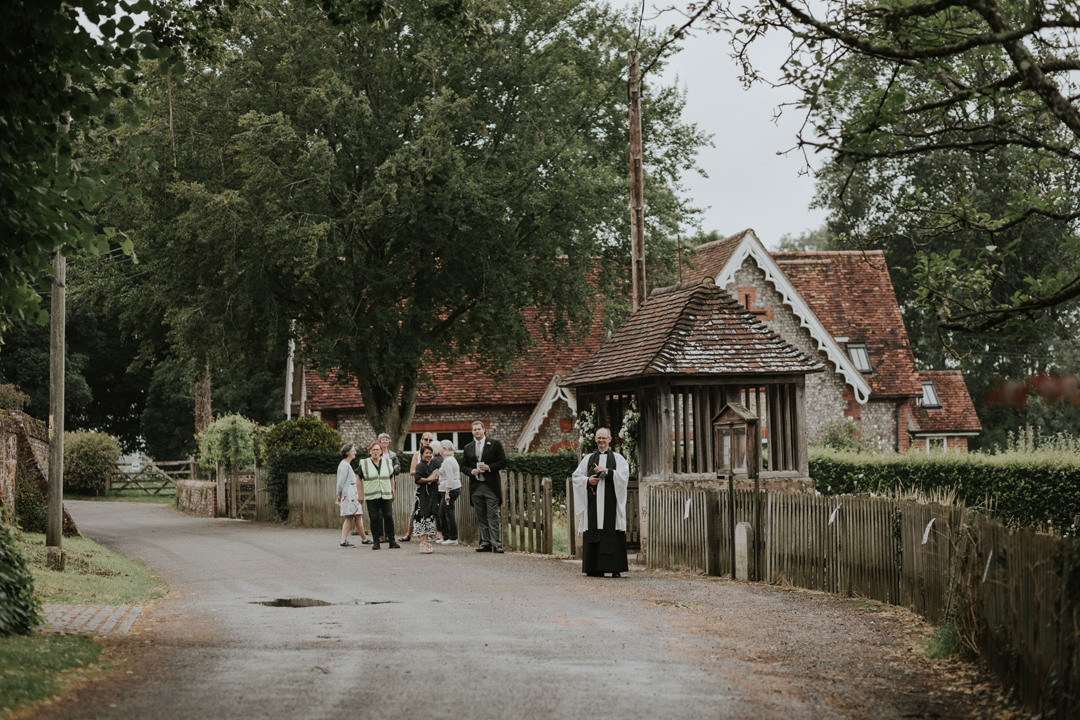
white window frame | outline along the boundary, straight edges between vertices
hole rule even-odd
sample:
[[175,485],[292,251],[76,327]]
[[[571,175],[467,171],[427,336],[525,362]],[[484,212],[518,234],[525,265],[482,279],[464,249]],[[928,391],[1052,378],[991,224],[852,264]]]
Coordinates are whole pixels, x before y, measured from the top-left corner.
[[846,348],[849,357],[856,368],[861,373],[868,374],[873,372],[866,343],[849,343]]
[[925,380],[921,382],[923,393],[919,404],[924,408],[929,409],[938,409],[942,407],[939,395],[933,382]]

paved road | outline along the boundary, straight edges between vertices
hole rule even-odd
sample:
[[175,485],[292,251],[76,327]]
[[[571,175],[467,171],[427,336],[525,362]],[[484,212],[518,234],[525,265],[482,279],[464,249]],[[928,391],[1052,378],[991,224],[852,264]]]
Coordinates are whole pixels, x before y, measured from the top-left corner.
[[[41,711],[40,717],[152,719],[231,718],[341,718],[491,720],[509,718],[730,718],[857,717],[865,709],[882,718],[924,713],[925,691],[916,684],[900,688],[870,667],[847,695],[835,696],[821,690],[829,675],[855,673],[866,663],[853,656],[854,671],[839,664],[844,649],[856,642],[884,666],[893,653],[911,652],[875,629],[872,615],[862,616],[837,600],[733,583],[635,571],[622,580],[583,578],[578,565],[562,560],[516,554],[478,554],[466,547],[440,548],[430,557],[418,554],[415,542],[399,550],[339,549],[336,532],[192,517],[160,505],[68,502],[70,512],[85,535],[157,569],[174,588],[170,598],[146,610],[124,642],[140,644],[143,662],[132,672]],[[283,608],[255,604],[281,598],[312,598],[333,604],[319,607]],[[818,657],[809,670],[795,660]],[[825,623],[830,632],[808,637]]]

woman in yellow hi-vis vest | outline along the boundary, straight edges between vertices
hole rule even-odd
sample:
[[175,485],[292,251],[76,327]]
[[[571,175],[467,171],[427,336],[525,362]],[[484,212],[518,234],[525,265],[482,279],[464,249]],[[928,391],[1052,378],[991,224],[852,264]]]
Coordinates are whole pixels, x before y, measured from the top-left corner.
[[383,455],[383,448],[377,439],[369,447],[369,457],[359,463],[359,474],[362,480],[363,495],[367,503],[370,529],[372,533],[374,550],[379,550],[381,537],[389,538],[389,548],[399,548],[394,532],[394,526],[392,504],[395,497],[393,486],[393,465],[389,457]]

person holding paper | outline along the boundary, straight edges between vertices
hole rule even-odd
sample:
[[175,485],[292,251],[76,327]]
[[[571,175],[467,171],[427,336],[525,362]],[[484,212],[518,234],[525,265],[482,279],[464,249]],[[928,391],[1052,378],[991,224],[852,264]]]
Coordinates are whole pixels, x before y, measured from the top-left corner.
[[595,435],[597,450],[582,459],[572,476],[577,529],[583,535],[583,558],[582,571],[591,577],[601,577],[606,573],[611,573],[612,577],[621,577],[621,573],[628,571],[628,559],[626,547],[626,505],[630,466],[622,455],[609,449],[612,436],[607,428],[599,428]]

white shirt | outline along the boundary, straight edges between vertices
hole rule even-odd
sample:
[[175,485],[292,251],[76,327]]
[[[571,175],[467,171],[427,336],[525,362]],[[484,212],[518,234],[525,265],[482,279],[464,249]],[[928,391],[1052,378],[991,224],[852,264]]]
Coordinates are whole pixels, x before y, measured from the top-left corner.
[[444,456],[442,464],[439,469],[439,481],[438,488],[439,492],[446,492],[450,490],[461,488],[460,470],[456,457],[452,456]]

